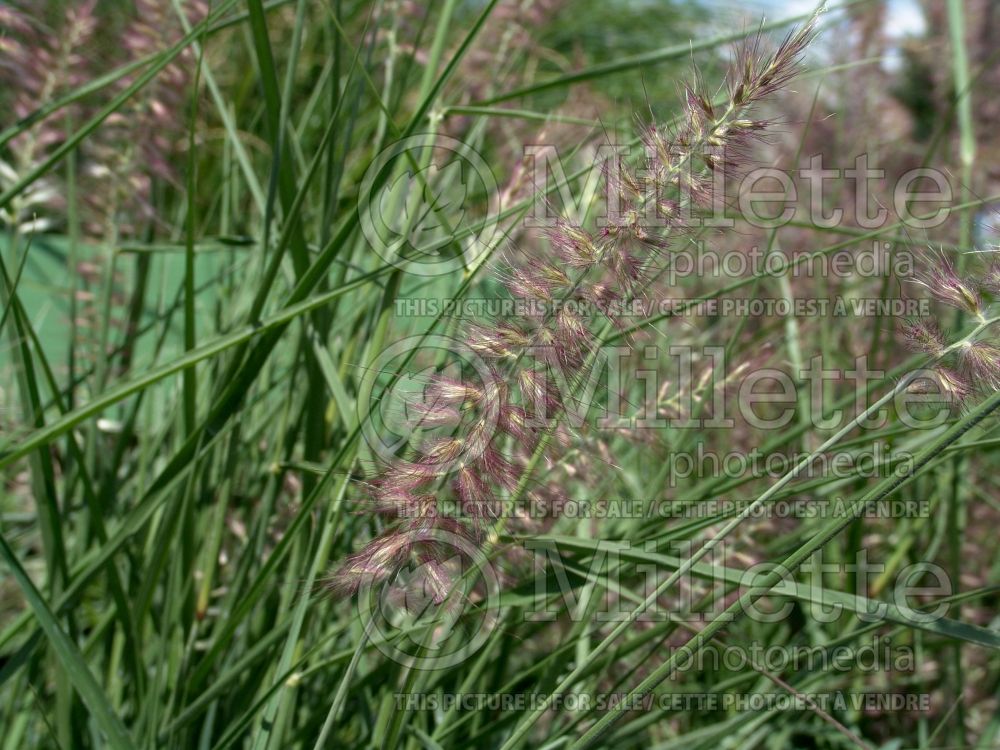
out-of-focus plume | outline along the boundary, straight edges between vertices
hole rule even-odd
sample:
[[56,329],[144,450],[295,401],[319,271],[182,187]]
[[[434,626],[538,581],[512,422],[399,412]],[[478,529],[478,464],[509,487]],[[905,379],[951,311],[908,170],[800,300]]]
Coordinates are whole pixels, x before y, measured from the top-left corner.
[[[23,120],[41,107],[83,83],[89,75],[86,48],[96,28],[95,10],[96,0],[70,4],[56,29],[44,28],[41,19],[44,3],[24,2],[17,5],[0,5],[0,78],[6,90],[0,97],[0,105],[11,111],[18,120]],[[9,188],[41,162],[66,136],[64,124],[79,110],[70,107],[58,117],[49,117],[32,125],[10,140],[0,158],[0,187]],[[15,227],[28,223],[35,232],[53,224],[63,203],[62,192],[50,173],[32,184],[11,203],[0,217],[4,224]]]

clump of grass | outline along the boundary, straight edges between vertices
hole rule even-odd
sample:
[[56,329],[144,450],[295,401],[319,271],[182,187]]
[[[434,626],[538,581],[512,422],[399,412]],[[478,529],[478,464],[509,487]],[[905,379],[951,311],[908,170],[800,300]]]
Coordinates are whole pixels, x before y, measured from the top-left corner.
[[[977,15],[949,1],[952,98],[932,119],[932,143],[871,129],[829,112],[881,103],[892,73],[853,51],[858,26],[875,23],[859,4],[823,15],[827,32],[814,42],[812,14],[707,35],[703,8],[608,2],[369,3],[357,0],[17,2],[0,6],[0,329],[0,719],[2,748],[459,747],[915,747],[996,745],[998,652],[995,555],[1000,265],[971,263],[971,222],[990,149],[972,103],[992,64],[956,49]],[[742,214],[732,180],[759,164],[799,165],[815,152],[838,156],[858,142],[892,179],[915,163],[958,169],[967,179],[950,221],[934,229],[807,220],[760,228]],[[932,245],[910,290],[943,308],[896,325],[889,315],[733,315],[700,310],[712,301],[893,298],[898,277],[798,277],[798,269],[876,241],[898,255]],[[388,227],[428,226],[451,273],[426,277],[373,243],[363,219],[368,187],[398,209]],[[427,169],[424,152],[378,159],[418,133],[425,144],[457,139],[495,172],[495,190],[466,186],[460,169]],[[679,265],[691,248],[741,252],[758,242],[772,270],[684,274]],[[841,374],[873,363],[882,368],[859,389],[836,377],[811,392],[799,372],[816,359]],[[519,313],[452,318],[447,304],[413,315],[408,302],[485,302],[512,303]],[[767,368],[790,371],[798,395],[789,405],[748,387]],[[553,141],[563,162],[543,188],[526,147]],[[421,346],[445,339],[481,367],[455,371]],[[595,149],[624,139],[643,154],[594,168]],[[929,699],[905,710],[853,699],[905,692]],[[663,96],[692,57],[702,73],[682,89],[679,107]],[[401,415],[406,440],[382,452],[378,425]],[[609,346],[627,377],[591,388]],[[916,392],[936,419],[905,421],[897,403]],[[806,47],[836,47],[835,65],[801,70]],[[872,670],[840,653],[872,645],[891,665]],[[730,472],[728,463],[759,452],[781,470]],[[692,696],[762,699],[763,709],[676,701]],[[500,231],[471,262],[469,238],[494,219]],[[542,232],[524,229],[542,206],[562,216]],[[621,310],[650,300],[674,304],[638,319]],[[916,513],[868,514],[893,501],[917,503]],[[417,353],[385,364],[384,353],[415,340]],[[737,225],[719,233],[699,220],[723,215]],[[937,569],[947,571],[952,593],[933,593]],[[828,180],[841,204],[858,188]],[[774,430],[759,425],[787,408],[789,419]],[[869,576],[857,566],[864,555],[883,567]],[[814,660],[805,666],[767,658],[792,654]],[[803,702],[793,710],[768,702],[791,695]],[[879,182],[873,202],[894,205]],[[901,577],[919,588],[901,597]]]

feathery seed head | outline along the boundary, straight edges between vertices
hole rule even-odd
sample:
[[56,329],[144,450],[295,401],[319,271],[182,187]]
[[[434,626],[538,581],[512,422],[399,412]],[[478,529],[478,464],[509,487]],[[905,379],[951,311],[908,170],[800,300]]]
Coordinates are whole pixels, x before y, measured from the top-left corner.
[[967,379],[954,370],[946,367],[937,367],[930,371],[936,384],[936,388],[931,386],[930,377],[917,379],[909,385],[907,390],[912,393],[925,394],[940,394],[946,396],[951,403],[956,405],[961,404],[971,395],[973,388]]
[[994,261],[985,272],[983,280],[983,286],[995,296],[1000,297],[1000,262]]
[[549,240],[559,257],[571,267],[580,268],[589,266],[599,261],[602,255],[601,247],[587,231],[564,220],[558,219],[555,226],[548,232]]
[[952,261],[942,253],[938,253],[935,257],[926,259],[923,272],[916,276],[915,282],[925,287],[934,298],[943,303],[964,311],[977,317],[981,317],[983,308],[981,296],[976,288],[967,280],[960,277]]
[[960,358],[965,372],[974,385],[985,391],[991,391],[1000,389],[1000,349],[992,344],[981,341],[965,342],[960,349]]
[[942,352],[946,346],[943,334],[932,320],[925,321],[914,319],[908,319],[901,322],[901,330],[906,344],[910,349],[936,356]]

